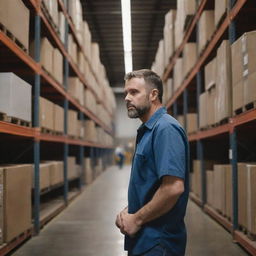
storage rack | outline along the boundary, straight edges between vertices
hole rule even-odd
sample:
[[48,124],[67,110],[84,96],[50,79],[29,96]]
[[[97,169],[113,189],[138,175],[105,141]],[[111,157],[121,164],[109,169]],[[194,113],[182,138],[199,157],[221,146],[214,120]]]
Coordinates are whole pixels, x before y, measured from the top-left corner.
[[[202,197],[200,198],[191,193],[190,198],[196,203],[208,214],[229,231],[232,233],[234,241],[238,242],[242,246],[252,255],[256,255],[256,242],[248,239],[246,235],[239,231],[238,220],[238,181],[237,164],[239,157],[238,146],[240,130],[246,133],[250,132],[256,124],[256,109],[251,110],[230,118],[227,123],[218,126],[214,128],[209,128],[208,130],[200,131],[188,137],[191,147],[196,148],[197,159],[200,160],[200,164],[202,180]],[[189,93],[196,91],[196,102],[197,112],[199,112],[199,96],[202,90],[203,82],[202,67],[218,45],[225,32],[228,33],[228,38],[231,44],[239,37],[236,28],[235,20],[239,15],[243,7],[249,4],[250,0],[229,0],[229,10],[225,15],[203,52],[198,58],[196,63],[188,75],[183,81],[179,88],[168,101],[166,105],[169,113],[177,117],[178,111],[182,112],[186,120],[186,115],[188,113]],[[233,213],[232,222],[226,219],[206,203],[206,173],[204,170],[204,159],[206,141],[216,141],[221,137],[229,141],[229,152],[226,152],[228,161],[228,154],[231,166],[232,164],[232,183]],[[171,58],[163,76],[163,81],[167,81],[171,74],[178,58],[182,53],[184,47],[192,35],[197,29],[197,24],[203,11],[209,8],[213,1],[202,0],[198,6],[198,9],[184,35],[183,41]],[[186,129],[186,121],[185,121],[184,125]],[[199,126],[199,117],[198,119],[198,128]],[[183,107],[180,106],[182,101]],[[243,32],[247,32],[245,29]]]
[[[32,58],[2,31],[0,29],[0,48],[2,57],[7,60],[11,58],[12,63],[18,63],[22,70],[18,72],[14,65],[7,71],[11,71],[22,74],[34,83],[33,90],[33,106],[34,110],[33,117],[33,127],[27,127],[0,121],[0,134],[8,136],[12,136],[18,140],[22,138],[30,141],[34,144],[33,148],[34,168],[34,207],[33,212],[34,226],[12,241],[11,243],[0,246],[0,255],[5,255],[34,234],[38,234],[43,226],[61,211],[77,196],[81,193],[83,183],[81,176],[79,179],[79,192],[69,192],[69,182],[67,178],[67,158],[71,147],[76,147],[75,151],[80,164],[84,170],[84,163],[85,151],[88,151],[91,158],[100,157],[104,158],[103,165],[106,166],[111,163],[112,147],[92,142],[69,138],[67,134],[67,111],[69,106],[79,111],[79,119],[83,121],[85,116],[93,121],[108,133],[113,136],[113,129],[100,120],[96,115],[86,108],[80,105],[67,91],[69,73],[72,72],[77,75],[83,84],[94,93],[98,103],[105,105],[98,97],[78,68],[67,51],[68,43],[68,31],[70,30],[80,50],[86,58],[86,56],[76,34],[74,25],[67,11],[68,1],[58,0],[58,8],[64,13],[65,19],[65,46],[61,41],[59,37],[53,28],[42,9],[42,0],[22,0],[29,9],[34,21],[35,55],[35,59]],[[64,172],[64,189],[62,202],[59,203],[52,212],[43,218],[40,218],[40,196],[41,198],[39,179],[39,173],[41,142],[61,144],[63,148]],[[39,126],[39,98],[43,89],[45,93],[53,93],[57,95],[56,100],[63,101],[64,111],[64,136],[58,136],[41,133]],[[42,28],[53,41],[64,57],[64,87],[54,80],[40,65],[40,45]],[[109,114],[110,118],[114,117],[105,106]],[[91,65],[90,70],[93,72]],[[97,76],[94,74],[97,81]]]

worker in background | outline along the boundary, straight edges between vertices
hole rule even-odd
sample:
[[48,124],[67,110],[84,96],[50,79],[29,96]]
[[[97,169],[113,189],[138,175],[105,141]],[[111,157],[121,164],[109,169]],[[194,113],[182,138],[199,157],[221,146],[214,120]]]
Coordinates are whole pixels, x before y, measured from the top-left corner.
[[125,236],[125,248],[128,252],[129,256],[141,255],[146,256],[180,256],[185,255],[186,241],[186,230],[184,220],[189,192],[189,182],[188,157],[189,151],[187,138],[183,129],[180,125],[177,120],[168,115],[166,110],[162,105],[163,86],[160,77],[155,73],[149,70],[139,70],[128,73],[125,77],[125,100],[127,105],[128,115],[131,118],[140,118],[142,124],[137,131],[136,146],[132,167],[128,192],[128,206],[117,215],[116,221],[116,225]]
[[116,146],[115,153],[117,161],[117,166],[118,164],[120,170],[121,168],[122,170],[123,166],[125,159],[125,154],[124,149],[120,144],[117,148]]

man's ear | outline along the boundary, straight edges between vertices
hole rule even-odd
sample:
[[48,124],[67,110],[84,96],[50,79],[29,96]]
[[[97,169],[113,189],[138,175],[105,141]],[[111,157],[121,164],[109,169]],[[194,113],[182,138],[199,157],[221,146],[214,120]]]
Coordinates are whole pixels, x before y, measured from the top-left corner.
[[152,102],[157,100],[158,99],[159,91],[157,89],[153,89],[150,94],[151,98],[150,98]]

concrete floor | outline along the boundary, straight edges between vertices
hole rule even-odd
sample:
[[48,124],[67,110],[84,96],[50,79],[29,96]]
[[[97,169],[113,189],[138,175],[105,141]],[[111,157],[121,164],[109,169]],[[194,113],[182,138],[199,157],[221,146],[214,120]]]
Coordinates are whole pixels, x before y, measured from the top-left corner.
[[[12,255],[19,256],[68,256],[72,255],[79,256],[123,256],[127,254],[123,251],[123,238],[117,229],[114,224],[116,215],[119,211],[126,206],[126,198],[130,167],[126,167],[122,170],[112,167],[101,175],[94,183],[86,188],[82,195],[77,198],[71,205],[51,222],[41,231],[40,235],[31,239]],[[240,247],[232,242],[231,235],[214,221],[206,215],[194,203],[189,202],[186,221],[187,223],[188,235],[187,256],[238,256],[247,255]]]

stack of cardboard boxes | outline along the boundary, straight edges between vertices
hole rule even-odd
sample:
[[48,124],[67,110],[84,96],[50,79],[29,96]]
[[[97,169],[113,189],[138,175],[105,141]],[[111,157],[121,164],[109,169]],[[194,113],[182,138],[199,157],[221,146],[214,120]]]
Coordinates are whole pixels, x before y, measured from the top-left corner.
[[13,1],[5,0],[1,0],[0,3],[0,22],[23,46],[27,51],[29,48],[29,31],[30,11],[25,5],[22,0],[11,0]]
[[256,91],[255,87],[256,77],[256,55],[254,50],[254,46],[256,42],[256,31],[253,31],[246,33],[241,37],[231,46],[232,54],[232,79],[233,101],[233,108],[234,114],[239,109],[247,105],[256,101]]

